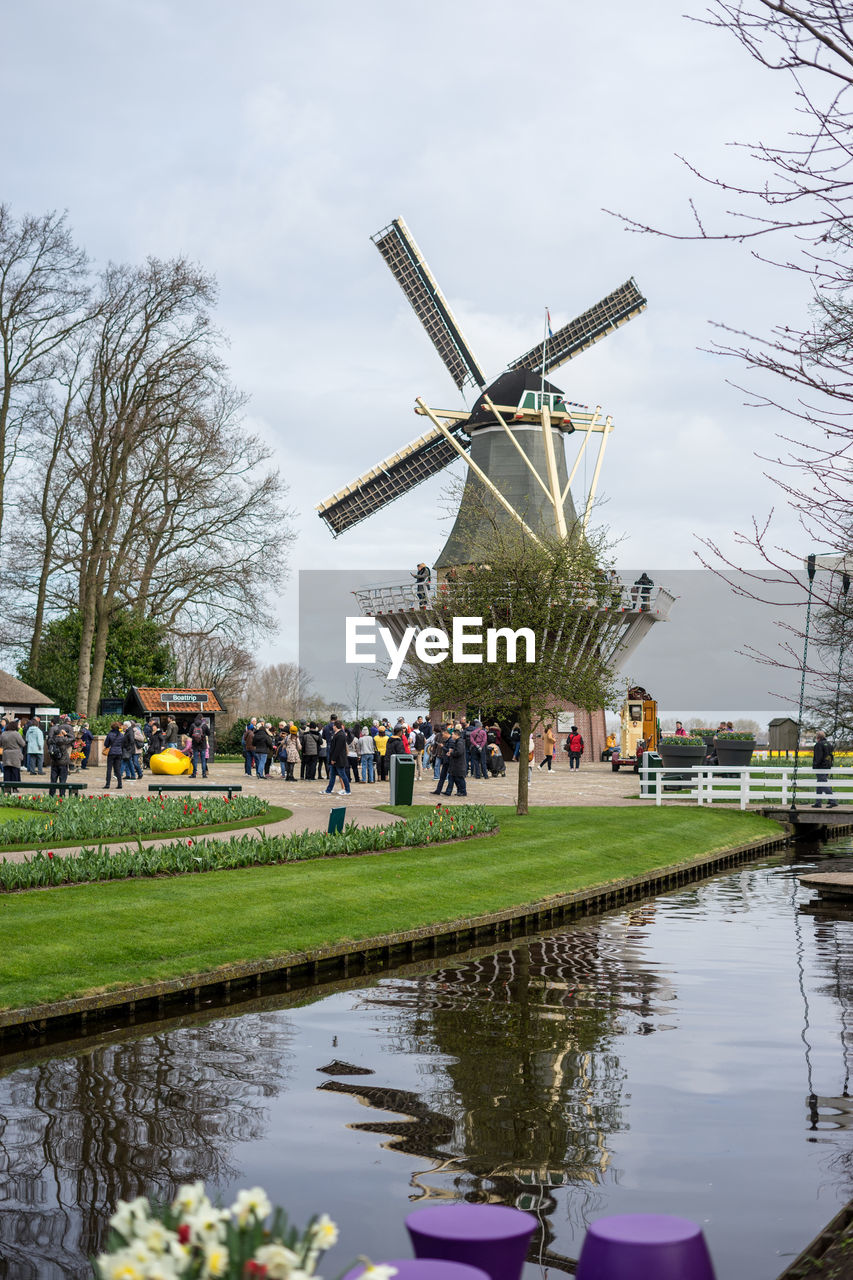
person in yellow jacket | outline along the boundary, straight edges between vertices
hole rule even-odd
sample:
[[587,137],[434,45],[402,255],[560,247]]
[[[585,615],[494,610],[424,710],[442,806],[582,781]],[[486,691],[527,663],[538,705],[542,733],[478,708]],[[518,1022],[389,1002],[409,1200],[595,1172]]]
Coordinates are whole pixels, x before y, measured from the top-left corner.
[[539,766],[540,770],[546,766],[549,772],[552,770],[553,757],[556,745],[556,736],[553,730],[553,726],[549,724],[544,727],[543,742],[544,758]]
[[380,725],[374,737],[374,746],[379,774],[379,780],[383,781],[387,780],[388,774],[388,764],[386,753],[389,740],[384,726]]

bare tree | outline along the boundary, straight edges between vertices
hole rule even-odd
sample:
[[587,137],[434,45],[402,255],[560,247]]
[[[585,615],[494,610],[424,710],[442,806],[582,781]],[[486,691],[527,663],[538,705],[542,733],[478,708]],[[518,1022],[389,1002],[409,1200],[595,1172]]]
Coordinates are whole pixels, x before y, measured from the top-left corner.
[[246,711],[270,713],[293,719],[305,716],[317,699],[310,674],[298,664],[286,662],[256,668],[246,687],[243,706]]
[[[760,556],[758,569],[743,569],[738,550],[729,556],[711,539],[698,556],[705,566],[722,575],[736,591],[779,607],[802,607],[805,596],[804,555],[822,547],[848,553],[853,547],[853,379],[850,371],[853,352],[853,185],[849,173],[853,154],[853,10],[835,0],[715,0],[697,21],[732,35],[749,57],[768,74],[788,78],[798,121],[785,138],[735,143],[754,161],[754,179],[744,182],[705,174],[683,160],[699,181],[731,201],[724,219],[712,225],[695,200],[690,202],[691,226],[682,230],[662,229],[632,218],[622,218],[631,230],[679,239],[730,241],[783,270],[805,273],[813,295],[807,315],[785,318],[763,336],[719,324],[720,339],[711,350],[738,361],[750,376],[742,390],[752,406],[783,412],[792,423],[791,433],[781,435],[779,455],[761,458],[784,501],[796,513],[804,537],[800,549],[778,544],[772,513],[754,516],[750,527],[736,534],[736,544]],[[802,627],[793,624],[774,664],[799,669],[802,659]],[[813,588],[815,602],[831,613],[838,609],[838,574],[817,577]]]
[[204,632],[193,632],[174,630],[169,636],[169,644],[175,658],[176,682],[179,686],[217,689],[229,711],[243,703],[247,684],[255,671],[255,661],[250,652],[226,636]]
[[90,291],[86,254],[74,244],[64,214],[49,213],[39,217],[26,216],[16,221],[7,205],[0,205],[0,341],[2,345],[2,389],[0,393],[0,548],[4,531],[7,483],[34,410],[34,391],[53,377],[65,345],[78,327],[87,322]]

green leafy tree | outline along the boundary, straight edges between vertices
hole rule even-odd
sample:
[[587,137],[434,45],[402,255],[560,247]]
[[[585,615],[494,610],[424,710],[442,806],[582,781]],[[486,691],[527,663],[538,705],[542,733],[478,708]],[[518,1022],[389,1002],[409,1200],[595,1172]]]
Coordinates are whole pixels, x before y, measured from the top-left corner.
[[[124,698],[129,685],[166,686],[173,682],[175,663],[163,628],[155,622],[123,610],[111,619],[101,695],[109,698]],[[36,661],[24,660],[17,668],[19,677],[52,697],[62,710],[74,707],[78,681],[78,666],[82,628],[81,614],[76,610],[63,618],[54,619],[46,627]]]
[[502,521],[485,505],[471,517],[470,543],[476,564],[449,572],[427,624],[451,634],[454,619],[481,619],[483,629],[530,630],[535,642],[535,661],[529,661],[530,649],[520,637],[513,659],[513,646],[499,636],[493,660],[458,662],[450,655],[434,664],[414,658],[405,666],[397,683],[415,701],[462,714],[468,706],[499,707],[519,719],[522,749],[518,774],[517,813],[528,813],[528,779],[526,747],[534,722],[553,719],[567,702],[590,710],[603,705],[615,705],[615,676],[606,660],[615,640],[620,615],[607,609],[609,591],[603,565],[605,546],[603,537],[584,535],[575,527],[565,539],[543,535],[532,538],[520,526]]

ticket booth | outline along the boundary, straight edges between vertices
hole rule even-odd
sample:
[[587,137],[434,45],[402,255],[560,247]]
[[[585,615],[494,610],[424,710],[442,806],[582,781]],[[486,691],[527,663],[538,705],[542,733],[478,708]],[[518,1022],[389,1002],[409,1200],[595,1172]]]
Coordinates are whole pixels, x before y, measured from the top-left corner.
[[189,733],[189,728],[199,713],[208,721],[210,728],[211,754],[215,748],[216,716],[227,711],[215,688],[159,688],[131,686],[124,700],[123,715],[142,722],[149,720],[153,716],[159,720],[161,727],[165,727],[169,715],[173,716],[182,735]]

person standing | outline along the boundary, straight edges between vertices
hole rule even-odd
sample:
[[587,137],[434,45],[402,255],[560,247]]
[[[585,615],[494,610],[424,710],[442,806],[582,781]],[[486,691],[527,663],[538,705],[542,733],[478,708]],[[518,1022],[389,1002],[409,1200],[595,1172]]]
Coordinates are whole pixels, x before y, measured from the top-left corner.
[[83,721],[80,729],[79,736],[83,746],[83,758],[80,768],[85,771],[88,767],[93,739],[93,735],[87,721]]
[[579,769],[581,757],[584,749],[584,740],[576,725],[572,725],[568,736],[565,743],[565,749],[568,753],[569,765],[569,769]]
[[421,608],[425,608],[427,604],[427,597],[431,579],[431,571],[425,563],[419,562],[416,568],[416,572],[410,575],[416,580],[416,589],[418,601]]
[[115,776],[118,790],[122,789],[123,783],[122,779],[123,761],[123,732],[119,722],[113,722],[104,740],[104,751],[107,767],[106,774],[105,789],[110,789],[111,774]]
[[152,756],[157,755],[164,750],[165,742],[165,737],[163,732],[160,727],[159,721],[152,719],[150,722],[150,733],[148,739],[148,758],[150,762]]
[[[814,807],[818,808],[822,807],[821,795],[833,796],[833,789],[829,782],[829,771],[834,765],[834,755],[832,747],[823,731],[817,731],[814,745],[812,766],[816,773],[817,784],[816,788],[817,798]],[[833,798],[828,800],[828,807],[837,807],[838,801]]]
[[333,793],[336,777],[341,780],[341,790],[343,794],[350,795],[351,791],[347,769],[348,752],[345,728],[342,723],[336,722],[335,730],[329,745],[329,783],[322,793],[327,795]]
[[451,795],[455,784],[458,796],[467,797],[465,749],[461,731],[458,727],[454,729],[448,753],[449,760],[447,797]]
[[[202,714],[198,713],[191,725],[189,735],[192,746],[192,778],[196,777],[199,764],[201,765],[203,779],[208,777],[208,752],[209,728],[205,723]],[[270,740],[270,750],[272,745]]]
[[26,747],[26,765],[28,773],[32,775],[43,774],[43,761],[45,741],[43,732],[38,719],[34,718],[27,726],[25,735]]
[[386,758],[386,753],[389,740],[384,726],[380,725],[377,729],[374,739],[374,745],[379,776],[379,781],[384,782],[388,777],[388,764]]
[[543,738],[544,759],[539,766],[540,770],[547,765],[548,772],[552,771],[553,758],[556,744],[556,735],[554,734],[552,725],[548,723],[545,727]]
[[179,730],[174,716],[168,714],[164,737],[164,748],[179,747]]
[[303,763],[305,770],[305,781],[315,781],[320,745],[322,741],[316,723],[312,721],[300,736],[300,743]]
[[510,733],[510,742],[513,751],[512,758],[512,762],[516,762],[520,759],[521,745],[521,732],[519,723],[515,722],[512,727]]
[[0,736],[0,750],[2,750],[3,774],[3,784],[14,783],[20,783],[21,779],[20,771],[26,751],[26,743],[18,728],[18,722],[14,720],[9,720]]
[[136,777],[132,762],[132,757],[135,750],[135,742],[130,721],[126,721],[121,724],[122,736],[122,773],[125,781],[133,781]]
[[422,770],[424,750],[426,745],[426,738],[421,727],[416,724],[413,729],[410,743],[411,749],[411,753],[415,763],[415,780],[420,781],[422,777]]
[[368,727],[363,727],[357,745],[360,759],[361,777],[362,783],[375,783],[375,778],[374,768],[375,756],[374,740]]
[[[259,723],[256,727],[253,734],[253,753],[255,764],[255,771],[257,780],[266,780],[266,762],[268,757],[273,751],[273,742],[264,723]],[[195,757],[195,746],[193,745],[194,759]],[[194,771],[192,776],[196,776]]]
[[437,742],[434,747],[434,774],[437,778],[436,786],[432,793],[439,796],[442,792],[442,788],[449,774],[450,762],[451,734],[436,730],[436,736]]
[[56,795],[56,785],[63,787],[67,782],[70,760],[70,754],[74,741],[74,733],[70,721],[66,718],[53,726],[49,732],[47,742],[47,748],[50,761],[50,781],[49,796]]
[[485,751],[487,736],[479,720],[475,720],[469,735],[468,751],[474,779],[487,778],[488,774],[485,756]]
[[255,718],[252,718],[247,724],[241,738],[241,743],[244,753],[244,768],[246,776],[251,777],[254,765],[254,742]]

